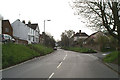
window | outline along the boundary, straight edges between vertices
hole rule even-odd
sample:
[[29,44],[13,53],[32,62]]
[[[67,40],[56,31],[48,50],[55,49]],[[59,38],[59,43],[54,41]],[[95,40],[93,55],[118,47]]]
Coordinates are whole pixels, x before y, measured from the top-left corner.
[[29,41],[30,39],[30,34],[28,37]]
[[5,28],[5,32],[9,32],[9,28]]

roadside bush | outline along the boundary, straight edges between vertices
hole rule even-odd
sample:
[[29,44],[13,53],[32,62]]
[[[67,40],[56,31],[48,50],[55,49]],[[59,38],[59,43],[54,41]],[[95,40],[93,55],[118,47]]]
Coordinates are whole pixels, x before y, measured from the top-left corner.
[[93,50],[88,48],[78,47],[61,47],[64,49],[74,51],[84,53],[95,53],[97,52]]

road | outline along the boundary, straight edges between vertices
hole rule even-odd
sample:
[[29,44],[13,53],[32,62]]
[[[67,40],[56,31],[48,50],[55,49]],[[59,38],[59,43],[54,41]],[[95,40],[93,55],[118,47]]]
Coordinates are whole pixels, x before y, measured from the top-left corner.
[[109,68],[101,62],[99,61],[97,57],[96,57],[91,54],[86,54],[80,53],[58,49],[58,50],[52,53],[42,57],[37,58],[22,64],[9,69],[3,70],[2,77],[5,78],[49,78],[47,79],[56,78],[118,78],[118,74]]

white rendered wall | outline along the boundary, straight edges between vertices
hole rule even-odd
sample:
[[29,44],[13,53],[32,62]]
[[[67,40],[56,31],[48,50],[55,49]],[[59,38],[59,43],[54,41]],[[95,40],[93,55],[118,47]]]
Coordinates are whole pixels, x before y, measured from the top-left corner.
[[27,40],[28,42],[28,34],[29,30],[28,26],[21,22],[22,21],[17,20],[11,24],[13,29],[13,36],[20,38],[18,39]]

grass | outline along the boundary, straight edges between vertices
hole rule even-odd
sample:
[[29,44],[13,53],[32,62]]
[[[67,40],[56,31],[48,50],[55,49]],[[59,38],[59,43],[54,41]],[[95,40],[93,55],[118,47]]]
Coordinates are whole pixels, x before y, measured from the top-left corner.
[[[9,43],[7,44],[3,44],[2,47],[2,68],[4,68],[17,64],[33,58],[36,57],[47,54],[48,53],[50,53],[54,50],[52,48],[48,48],[44,46],[35,44],[33,45],[34,44],[27,46],[20,44],[15,44]],[[34,49],[32,49],[28,46],[34,47]]]
[[16,64],[24,61],[32,58],[41,55],[38,53],[33,50],[32,50],[24,45],[20,44],[15,44],[9,43],[7,44],[3,44],[2,47],[2,67],[4,68],[9,66],[14,65]]
[[69,50],[82,53],[95,53],[97,52],[93,50],[88,48],[78,47],[63,47],[63,49]]
[[103,60],[105,62],[111,63],[115,63],[120,65],[120,51],[113,51],[113,52],[107,55],[106,56]]
[[50,53],[54,51],[53,48],[47,47],[43,45],[39,44],[31,44],[27,46],[34,50],[40,53],[40,55],[45,55]]

